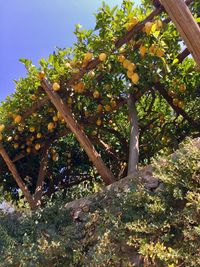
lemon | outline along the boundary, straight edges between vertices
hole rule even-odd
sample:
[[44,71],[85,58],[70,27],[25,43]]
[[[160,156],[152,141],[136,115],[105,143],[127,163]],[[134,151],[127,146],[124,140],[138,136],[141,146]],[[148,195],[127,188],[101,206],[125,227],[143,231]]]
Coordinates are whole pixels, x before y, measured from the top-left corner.
[[129,64],[127,69],[129,70],[127,71],[132,71],[132,72],[136,69],[136,65],[133,63],[131,63]]
[[26,152],[29,153],[31,152],[31,148],[29,147],[27,147]]
[[163,57],[164,55],[164,51],[159,48],[158,48],[156,52],[156,55],[159,57]]
[[65,65],[66,68],[71,69],[72,68],[70,63],[68,61]]
[[95,98],[99,98],[100,94],[96,89],[93,94],[94,99]]
[[120,63],[123,63],[125,59],[125,56],[123,55],[119,55],[118,58],[117,58]]
[[1,124],[0,127],[0,133],[5,129],[5,125],[3,124]]
[[53,90],[55,91],[59,91],[60,89],[60,85],[58,84],[60,83],[54,82],[52,86]]
[[107,57],[108,56],[104,53],[101,53],[99,56],[99,60],[101,61],[105,61]]
[[110,104],[112,108],[116,108],[117,106],[117,104],[115,100],[111,100],[110,103]]
[[144,46],[140,46],[139,51],[141,56],[144,57],[146,53],[146,47]]
[[131,79],[134,73],[132,72],[134,71],[129,71],[128,69],[127,73],[127,77],[130,79]]
[[152,27],[153,23],[151,22],[147,22],[145,25],[144,29],[147,34],[150,34]]
[[35,127],[31,127],[30,126],[29,131],[33,133],[34,131],[35,133]]
[[128,69],[128,68],[131,63],[132,62],[126,59],[123,61],[123,67],[127,69]]
[[186,88],[184,84],[181,84],[179,87],[179,91],[182,93],[184,93],[186,90]]
[[19,145],[18,143],[14,143],[14,145],[13,145],[15,149],[18,149]]
[[163,25],[162,21],[160,20],[156,20],[156,30],[159,30],[157,31],[161,30],[161,29]]
[[111,111],[111,106],[107,104],[105,107],[105,109],[107,112]]
[[35,150],[38,150],[36,151],[40,150],[41,146],[38,142],[35,146]]
[[39,140],[42,136],[42,134],[41,133],[37,133],[37,136],[36,136]]
[[55,126],[56,125],[52,122],[50,122],[47,127],[49,131],[53,130]]
[[100,112],[103,110],[103,107],[100,103],[97,107],[97,111]]
[[38,71],[38,77],[41,81],[45,76],[45,75],[44,71],[40,71],[39,73]]
[[184,106],[184,102],[180,100],[178,102],[178,106],[179,108],[183,108]]
[[135,84],[137,84],[139,80],[139,75],[136,73],[134,73],[131,78],[132,82]]
[[173,101],[174,106],[178,106],[178,102],[180,101],[176,98],[174,98]]
[[96,122],[97,126],[100,126],[102,123],[101,119],[99,118]]
[[90,61],[92,59],[93,55],[92,53],[88,52],[84,55],[84,61]]
[[16,124],[20,123],[22,119],[21,115],[17,115],[14,119],[15,124]]

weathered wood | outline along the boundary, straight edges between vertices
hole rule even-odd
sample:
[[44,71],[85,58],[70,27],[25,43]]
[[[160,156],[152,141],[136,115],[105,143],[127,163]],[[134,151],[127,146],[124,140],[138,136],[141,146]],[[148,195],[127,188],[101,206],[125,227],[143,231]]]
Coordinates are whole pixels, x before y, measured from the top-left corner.
[[189,50],[193,56],[198,66],[200,66],[200,29],[197,23],[191,13],[185,2],[182,0],[162,0],[161,2],[166,11],[169,15],[171,19],[174,23],[180,35],[184,41]]
[[20,176],[15,166],[9,157],[7,153],[3,147],[4,146],[0,146],[0,154],[4,160],[8,168],[12,174],[15,180],[19,187],[22,191],[31,208],[33,209],[35,206],[34,200],[33,199],[28,189],[23,181]]
[[106,185],[108,185],[112,183],[116,180],[114,176],[111,171],[107,168],[101,158],[101,157],[95,149],[88,138],[83,131],[80,126],[73,117],[67,105],[63,103],[63,102],[59,95],[55,92],[53,90],[50,84],[45,79],[41,81],[41,84],[44,90],[49,97],[51,101],[62,116],[65,121],[67,125],[74,134],[81,145],[87,154],[89,158],[93,163],[99,173],[104,181]]
[[130,121],[131,128],[130,133],[129,153],[128,171],[128,175],[134,175],[137,171],[138,167],[139,155],[139,127],[137,117],[137,113],[135,101],[132,95],[130,94],[128,98],[128,105]]

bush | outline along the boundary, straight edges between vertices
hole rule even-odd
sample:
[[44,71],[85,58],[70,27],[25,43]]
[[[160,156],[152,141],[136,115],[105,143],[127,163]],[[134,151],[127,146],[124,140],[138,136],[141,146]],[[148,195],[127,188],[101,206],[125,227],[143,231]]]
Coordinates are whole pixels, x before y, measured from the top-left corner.
[[21,216],[1,214],[0,227],[1,238],[0,243],[1,254],[0,266],[102,266],[195,266],[200,266],[200,173],[200,149],[198,140],[189,140],[186,144],[182,145],[178,151],[172,156],[160,159],[154,162],[154,173],[160,180],[160,186],[153,192],[148,191],[136,178],[129,192],[111,192],[97,195],[96,200],[90,207],[90,212],[82,212],[74,223],[71,219],[70,211],[66,210],[63,202],[52,203],[47,207],[32,214],[25,214]]

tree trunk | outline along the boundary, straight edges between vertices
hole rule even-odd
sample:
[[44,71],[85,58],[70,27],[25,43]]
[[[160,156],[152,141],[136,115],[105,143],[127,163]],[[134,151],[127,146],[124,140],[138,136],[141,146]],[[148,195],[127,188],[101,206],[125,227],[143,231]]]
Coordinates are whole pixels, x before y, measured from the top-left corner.
[[29,204],[31,209],[35,209],[35,203],[28,189],[18,173],[18,172],[15,166],[11,160],[10,159],[7,153],[3,147],[4,146],[0,146],[0,153],[6,164],[8,168],[12,174],[17,184],[22,191],[25,197]]
[[195,61],[196,61],[198,66],[200,66],[200,29],[197,23],[191,13],[185,2],[182,0],[162,0],[161,2],[164,7],[166,11],[169,15],[171,19],[174,23],[179,33],[193,56]]
[[87,154],[89,158],[93,163],[99,173],[104,181],[106,185],[112,184],[116,180],[114,176],[110,170],[106,167],[100,156],[91,143],[89,139],[85,134],[78,123],[77,122],[73,117],[67,105],[63,103],[63,102],[59,95],[54,91],[53,90],[50,84],[48,84],[47,80],[42,80],[41,84],[44,90],[49,97],[51,101],[56,108],[60,113],[65,121],[67,125],[74,134],[81,145]]
[[131,128],[130,135],[129,154],[128,171],[128,175],[133,175],[137,172],[138,168],[139,152],[139,130],[137,116],[137,112],[136,108],[135,101],[132,95],[130,94],[128,98],[128,105],[129,113]]
[[37,206],[40,206],[41,204],[42,192],[44,180],[47,172],[48,158],[48,156],[49,148],[51,144],[50,143],[46,143],[44,147],[43,146],[43,151],[41,157],[40,169],[39,170],[38,178],[36,186],[35,194],[34,195],[34,199]]

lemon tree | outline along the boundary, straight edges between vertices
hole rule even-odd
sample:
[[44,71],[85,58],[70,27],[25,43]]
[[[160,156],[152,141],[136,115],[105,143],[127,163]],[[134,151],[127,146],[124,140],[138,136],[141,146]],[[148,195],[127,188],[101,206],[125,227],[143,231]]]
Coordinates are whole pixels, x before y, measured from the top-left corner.
[[[135,7],[131,1],[123,1],[121,8],[111,8],[105,4],[96,12],[96,27],[91,30],[82,29],[81,25],[76,25],[75,32],[77,39],[72,48],[59,48],[46,59],[42,58],[39,62],[39,66],[35,66],[30,60],[20,59],[27,69],[27,76],[16,81],[16,92],[1,103],[0,112],[0,136],[1,144],[7,152],[29,190],[33,195],[38,184],[38,176],[43,175],[42,193],[48,196],[62,188],[66,188],[84,181],[94,179],[101,180],[91,161],[77,140],[76,133],[71,131],[63,116],[52,103],[43,88],[42,83],[47,81],[53,93],[60,98],[79,128],[93,145],[107,168],[117,180],[127,175],[128,168],[135,158],[133,169],[137,169],[138,164],[147,164],[158,154],[171,153],[186,136],[198,136],[200,130],[199,105],[200,89],[200,72],[193,59],[189,55],[187,48],[185,48],[175,27],[160,7],[154,7],[150,1],[143,1],[140,7]],[[19,190],[2,157],[0,160],[1,184],[7,198],[19,199]],[[195,2],[189,6],[195,17],[199,8],[199,3]],[[135,107],[134,115],[129,111]],[[46,162],[43,161],[46,148]],[[42,173],[42,167],[45,167],[45,173]],[[139,131],[134,131],[137,125]],[[128,105],[129,98],[132,104]]]

